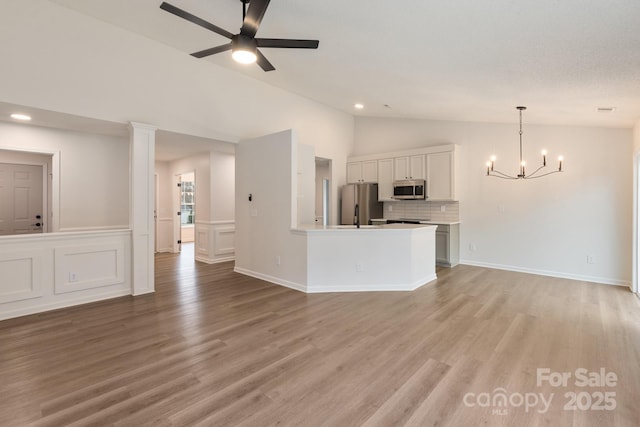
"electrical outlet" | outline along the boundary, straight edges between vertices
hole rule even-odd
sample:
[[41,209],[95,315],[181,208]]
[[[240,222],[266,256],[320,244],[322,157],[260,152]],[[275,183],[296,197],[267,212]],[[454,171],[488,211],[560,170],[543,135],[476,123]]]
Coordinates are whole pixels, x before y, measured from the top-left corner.
[[444,213],[445,211],[446,213],[446,205],[441,205],[440,208],[440,212]]
[[69,282],[77,282],[78,280],[78,274],[75,272],[70,272],[69,275]]
[[356,272],[362,272],[363,270],[362,264],[358,262],[356,264]]
[[474,244],[469,244],[469,251],[472,252],[476,251],[476,245]]
[[279,256],[276,256],[275,261],[276,265],[279,265],[277,266],[281,265],[281,256],[277,255]]
[[587,255],[587,264],[593,264],[595,263],[594,260],[593,256],[589,255]]
[[498,211],[501,213],[505,213],[505,209],[506,210],[504,205],[499,205],[498,207]]
[[393,207],[390,203],[388,206],[388,211],[391,212],[393,211]]

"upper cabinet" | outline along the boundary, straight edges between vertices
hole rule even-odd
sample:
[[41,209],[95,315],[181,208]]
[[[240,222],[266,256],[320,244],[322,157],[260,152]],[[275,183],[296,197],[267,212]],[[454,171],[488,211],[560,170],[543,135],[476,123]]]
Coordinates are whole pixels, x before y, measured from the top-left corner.
[[347,183],[378,183],[378,162],[375,160],[369,160],[365,161],[347,162]]
[[425,168],[425,155],[413,155],[411,156],[403,156],[394,158],[394,180],[419,179],[426,179]]
[[425,179],[427,186],[427,201],[456,201],[456,157],[459,148],[453,144],[437,146],[430,146],[419,149],[350,158],[347,164],[347,183],[378,182],[378,197],[380,201],[393,201],[393,181],[408,179]]
[[377,161],[378,171],[378,201],[394,201],[393,197],[394,165],[394,158],[389,158],[387,159],[381,159]]
[[455,178],[454,151],[447,151],[449,152],[431,153],[426,155],[427,178],[426,179],[428,200],[456,200],[455,187]]
[[347,162],[347,183],[358,183],[362,182],[362,162]]

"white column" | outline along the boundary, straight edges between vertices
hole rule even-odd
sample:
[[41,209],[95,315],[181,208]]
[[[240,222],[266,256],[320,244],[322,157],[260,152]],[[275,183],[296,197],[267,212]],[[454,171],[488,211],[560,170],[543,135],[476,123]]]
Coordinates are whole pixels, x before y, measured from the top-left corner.
[[132,231],[132,294],[137,295],[154,292],[154,197],[155,143],[155,135],[156,127],[145,124],[130,122],[130,147],[131,151],[130,162],[130,227]]

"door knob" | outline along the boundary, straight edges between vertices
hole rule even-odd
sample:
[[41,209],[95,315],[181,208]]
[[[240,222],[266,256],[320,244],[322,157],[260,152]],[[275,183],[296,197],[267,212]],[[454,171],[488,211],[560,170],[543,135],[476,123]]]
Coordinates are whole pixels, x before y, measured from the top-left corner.
[[41,225],[41,223],[37,222],[39,223],[31,224],[31,226],[40,227]]

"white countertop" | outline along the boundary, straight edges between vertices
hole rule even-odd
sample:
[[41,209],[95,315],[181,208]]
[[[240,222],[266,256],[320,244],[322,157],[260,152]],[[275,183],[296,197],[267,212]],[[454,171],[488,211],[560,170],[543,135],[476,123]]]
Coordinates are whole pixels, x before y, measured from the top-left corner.
[[326,226],[315,224],[304,224],[292,229],[292,231],[304,232],[327,231],[334,231],[338,232],[355,231],[361,232],[366,231],[373,231],[377,232],[381,231],[400,230],[408,230],[422,228],[428,228],[429,225],[437,225],[435,224],[428,224],[395,224],[373,225],[362,225],[358,230],[355,225],[330,225]]
[[[422,220],[421,219],[420,224],[439,225],[449,225],[460,224],[460,221],[456,221],[436,220]],[[388,219],[382,218],[378,218],[376,219],[371,219],[372,223],[374,221],[385,221]]]

